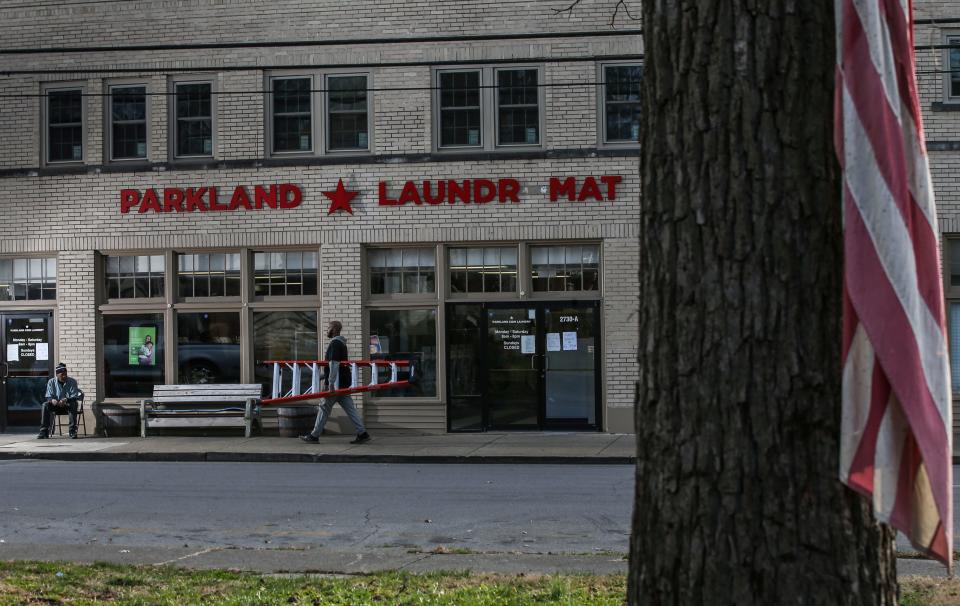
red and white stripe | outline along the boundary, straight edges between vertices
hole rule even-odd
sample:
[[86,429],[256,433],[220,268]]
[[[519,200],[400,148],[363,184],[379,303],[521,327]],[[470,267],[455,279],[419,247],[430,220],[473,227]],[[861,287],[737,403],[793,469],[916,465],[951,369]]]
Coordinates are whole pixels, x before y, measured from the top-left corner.
[[912,9],[909,0],[837,0],[836,150],[843,169],[844,253],[843,409],[840,463],[840,480],[872,500],[876,517],[904,533],[917,548],[950,566],[953,533],[952,500],[951,391],[935,205],[923,135],[914,68]]

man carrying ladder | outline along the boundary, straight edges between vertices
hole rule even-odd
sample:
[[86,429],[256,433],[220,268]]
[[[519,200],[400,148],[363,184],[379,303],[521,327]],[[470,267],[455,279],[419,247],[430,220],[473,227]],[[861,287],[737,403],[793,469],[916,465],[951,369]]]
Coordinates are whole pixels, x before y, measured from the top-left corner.
[[[335,391],[350,388],[352,384],[351,370],[350,365],[340,363],[348,359],[348,351],[345,337],[341,336],[342,326],[341,322],[334,320],[329,323],[327,337],[331,339],[324,358],[328,363],[325,367],[323,379],[327,385],[327,389]],[[357,435],[350,443],[355,444],[365,443],[371,439],[363,424],[362,419],[355,406],[350,394],[325,396],[323,403],[319,408],[314,429],[309,433],[299,437],[306,442],[318,442],[335,403],[339,403],[346,413],[355,427]]]

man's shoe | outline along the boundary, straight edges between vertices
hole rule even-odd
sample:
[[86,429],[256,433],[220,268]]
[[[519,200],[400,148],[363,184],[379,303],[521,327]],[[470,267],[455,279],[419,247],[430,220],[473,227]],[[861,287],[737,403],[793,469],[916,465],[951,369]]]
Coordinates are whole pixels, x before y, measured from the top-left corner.
[[301,435],[300,438],[302,441],[311,443],[315,443],[319,441],[319,438],[314,436],[313,435],[308,433],[309,434]]
[[48,433],[45,431],[40,431],[36,437],[36,439],[48,439]]
[[354,444],[361,444],[370,441],[371,437],[367,432],[364,432],[358,435],[349,443]]
[[72,439],[76,439],[77,437],[77,432],[75,431],[71,431],[73,432],[69,432],[69,438]]

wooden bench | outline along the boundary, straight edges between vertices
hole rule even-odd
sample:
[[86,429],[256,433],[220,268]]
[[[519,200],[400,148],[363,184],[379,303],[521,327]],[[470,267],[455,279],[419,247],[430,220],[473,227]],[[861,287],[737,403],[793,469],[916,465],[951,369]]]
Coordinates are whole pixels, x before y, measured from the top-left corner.
[[155,385],[152,398],[140,401],[140,415],[141,437],[146,437],[148,428],[244,426],[245,436],[250,438],[254,422],[260,425],[260,404],[262,389],[261,384],[198,384],[194,385]]

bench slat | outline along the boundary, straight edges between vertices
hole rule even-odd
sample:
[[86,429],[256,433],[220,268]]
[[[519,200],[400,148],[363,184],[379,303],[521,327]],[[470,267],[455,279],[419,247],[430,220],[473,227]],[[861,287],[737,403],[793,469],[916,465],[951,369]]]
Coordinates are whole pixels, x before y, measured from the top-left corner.
[[194,390],[221,391],[234,389],[251,390],[260,393],[262,390],[262,385],[258,384],[188,384],[184,385],[154,385],[154,391],[185,391]]
[[242,416],[240,417],[171,417],[151,418],[150,423],[150,429],[157,428],[161,429],[170,428],[192,428],[215,427],[243,427],[245,422]]
[[154,403],[172,402],[171,403],[181,402],[185,403],[194,402],[238,402],[242,403],[249,399],[258,400],[260,398],[244,395],[228,395],[224,396],[206,395],[201,395],[197,396],[157,396],[151,399]]

